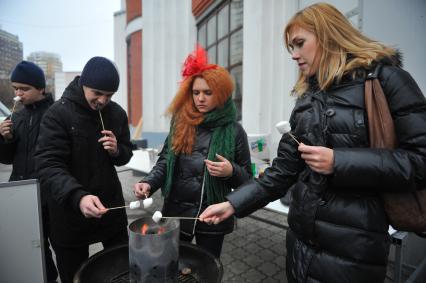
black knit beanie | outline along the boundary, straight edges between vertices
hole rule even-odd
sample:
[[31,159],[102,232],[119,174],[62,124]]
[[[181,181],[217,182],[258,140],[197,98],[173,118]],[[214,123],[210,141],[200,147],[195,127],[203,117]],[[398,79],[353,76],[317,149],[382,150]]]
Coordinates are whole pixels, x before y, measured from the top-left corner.
[[40,67],[33,63],[28,61],[22,61],[16,65],[15,69],[11,72],[11,82],[21,83],[30,85],[38,89],[42,89],[45,88],[45,76],[43,71]]
[[88,87],[99,90],[111,92],[116,92],[118,88],[119,84],[119,75],[117,70],[113,63],[109,59],[102,57],[92,57],[86,64],[82,72],[80,79],[80,85]]

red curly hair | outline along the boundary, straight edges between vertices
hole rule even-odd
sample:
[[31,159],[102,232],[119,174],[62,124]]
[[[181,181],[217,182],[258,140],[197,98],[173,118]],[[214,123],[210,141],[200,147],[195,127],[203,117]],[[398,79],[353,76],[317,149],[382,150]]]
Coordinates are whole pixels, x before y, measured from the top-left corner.
[[215,103],[217,108],[221,108],[232,94],[234,87],[233,81],[228,71],[224,68],[220,66],[212,64],[206,66],[205,70],[195,74],[192,76],[188,76],[183,80],[175,97],[169,106],[167,112],[172,115],[174,124],[172,140],[172,149],[177,154],[191,154],[195,143],[196,127],[201,124],[204,119],[204,114],[198,111],[194,104],[193,100],[192,89],[195,78],[200,77],[206,81],[212,92]]

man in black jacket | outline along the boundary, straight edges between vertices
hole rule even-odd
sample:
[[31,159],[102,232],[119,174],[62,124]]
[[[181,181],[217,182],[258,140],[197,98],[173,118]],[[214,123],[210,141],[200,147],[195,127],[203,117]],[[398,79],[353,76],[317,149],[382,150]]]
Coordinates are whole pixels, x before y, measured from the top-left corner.
[[108,59],[101,57],[94,57],[86,63],[80,78],[78,75],[69,85],[60,100],[51,107],[42,120],[36,153],[36,165],[43,189],[48,191],[49,195],[48,207],[51,214],[51,242],[56,255],[58,269],[63,283],[71,282],[80,265],[88,258],[88,246],[93,243],[102,242],[104,248],[114,245],[128,243],[127,226],[127,217],[124,209],[109,211],[105,208],[125,205],[121,185],[115,167],[125,165],[130,159],[132,154],[127,115],[119,105],[111,101],[112,95],[117,91],[119,83],[119,75],[113,63]]
[[[19,102],[23,104],[25,108],[13,114],[0,124],[0,162],[6,164],[13,164],[12,172],[9,181],[14,181],[30,179],[35,179],[36,175],[34,163],[34,153],[39,132],[40,122],[47,109],[54,103],[51,94],[45,94],[45,77],[42,69],[33,63],[26,61],[22,61],[16,66],[11,75],[12,86],[15,91],[15,104]],[[42,210],[43,230],[45,253],[46,269],[48,282],[56,282],[58,274],[55,266],[49,246],[48,238],[49,234],[48,224],[49,220],[48,211],[46,205],[46,198],[42,196]]]

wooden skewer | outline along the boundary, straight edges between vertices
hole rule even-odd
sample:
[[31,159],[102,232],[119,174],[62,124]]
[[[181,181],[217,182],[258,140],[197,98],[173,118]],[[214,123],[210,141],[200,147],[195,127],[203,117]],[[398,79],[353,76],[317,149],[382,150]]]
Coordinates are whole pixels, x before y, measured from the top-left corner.
[[[106,208],[106,210],[110,210],[124,208],[130,208],[130,205],[126,205],[124,206],[120,206],[116,207]],[[149,198],[148,197],[146,193],[144,196],[145,196],[145,199]],[[136,208],[144,209],[145,208],[139,207]]]
[[161,218],[170,219],[189,219],[194,220],[198,220],[201,218],[191,217],[166,217],[162,216]]
[[101,122],[103,130],[105,130],[104,124],[101,112],[102,111],[98,110]]
[[106,210],[111,210],[124,208],[131,207],[129,206],[120,206],[118,207],[106,208]]
[[10,118],[10,120],[12,120],[13,114],[15,110],[17,102],[18,101],[15,101],[13,106]]
[[299,145],[300,145],[300,143],[292,133],[288,132],[288,133],[291,137],[291,139],[292,137],[294,141]]

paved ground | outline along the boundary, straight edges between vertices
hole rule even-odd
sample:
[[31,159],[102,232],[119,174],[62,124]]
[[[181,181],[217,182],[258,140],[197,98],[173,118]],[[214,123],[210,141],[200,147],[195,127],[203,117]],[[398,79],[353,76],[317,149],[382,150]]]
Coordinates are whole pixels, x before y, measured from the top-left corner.
[[[238,220],[236,230],[231,234],[226,236],[222,254],[220,259],[224,267],[224,273],[223,282],[284,282],[288,282],[285,278],[285,229],[272,225],[250,217],[246,217]],[[122,183],[126,203],[135,200],[132,191],[133,184],[141,179],[141,176],[134,176],[132,172],[123,167],[118,169],[120,179]],[[266,219],[281,224],[287,225],[286,216],[262,209],[252,214],[257,218]],[[10,174],[11,166],[0,165],[0,182],[5,182]],[[129,222],[144,216],[144,211],[128,210]],[[162,203],[160,195],[157,192],[154,196],[154,205],[150,208],[151,211],[160,210]],[[388,277],[386,283],[393,282],[392,265],[391,261],[388,270]],[[91,246],[91,254],[95,253],[103,248],[99,244]]]

